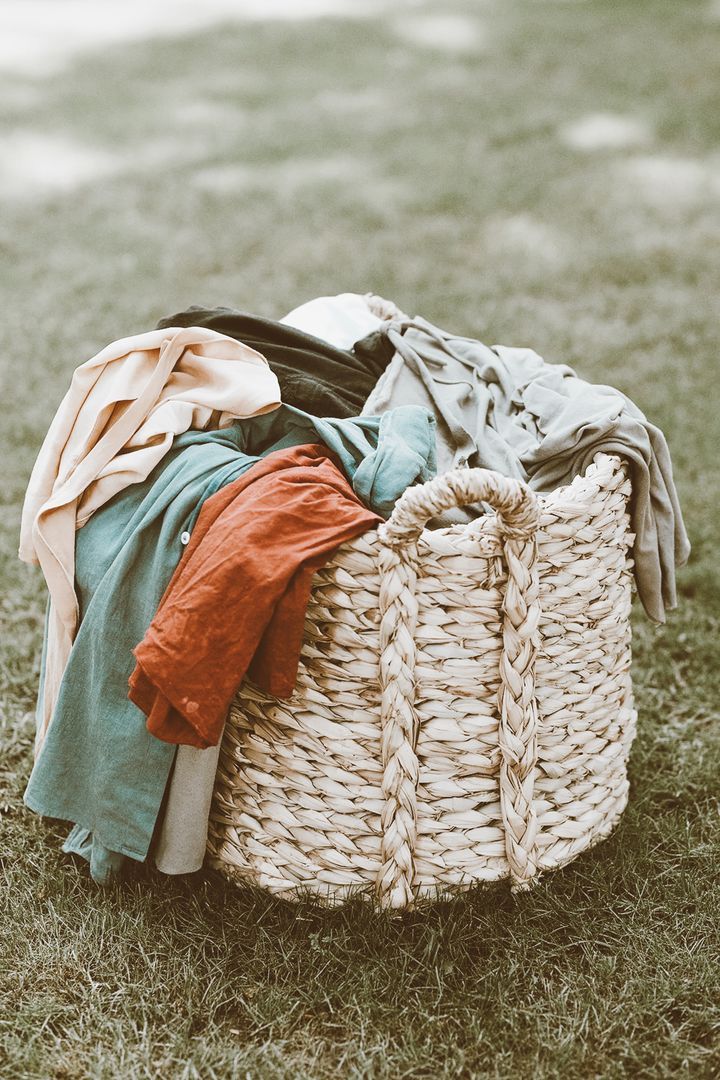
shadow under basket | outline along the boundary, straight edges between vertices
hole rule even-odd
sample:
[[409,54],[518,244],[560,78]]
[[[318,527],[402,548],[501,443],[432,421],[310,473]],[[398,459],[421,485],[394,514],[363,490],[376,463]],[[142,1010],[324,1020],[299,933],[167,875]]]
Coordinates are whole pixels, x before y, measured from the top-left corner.
[[[210,819],[208,863],[225,874],[289,899],[309,894],[322,903],[339,903],[359,891],[384,908],[401,909],[472,886],[508,878],[514,891],[527,889],[541,874],[563,866],[611,832],[627,803],[627,760],[635,729],[630,668],[632,570],[628,475],[622,460],[599,453],[584,475],[547,495],[537,496],[523,484],[483,469],[456,470],[405,492],[387,523],[341,546],[329,564],[315,575],[296,689],[290,701],[273,698],[245,681],[233,701],[225,732]],[[446,508],[483,501],[492,510],[468,524],[433,530],[423,526]]]

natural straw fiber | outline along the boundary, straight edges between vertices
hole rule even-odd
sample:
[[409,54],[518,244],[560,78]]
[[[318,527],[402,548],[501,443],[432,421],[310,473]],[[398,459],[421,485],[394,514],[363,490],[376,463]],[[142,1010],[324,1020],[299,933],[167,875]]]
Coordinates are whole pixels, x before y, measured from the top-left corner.
[[[461,469],[404,492],[387,524],[343,545],[329,564],[315,575],[297,686],[289,702],[271,698],[245,681],[232,704],[223,743],[210,824],[209,865],[289,899],[303,893],[334,904],[361,890],[385,908],[408,909],[414,902],[508,877],[514,891],[527,889],[543,872],[560,867],[609,834],[625,807],[628,790],[626,763],[635,728],[630,671],[631,535],[627,507],[631,485],[620,459],[599,454],[584,476],[545,496],[536,496],[523,484],[482,469]],[[494,510],[468,524],[431,531],[423,526],[445,508],[480,501]]]

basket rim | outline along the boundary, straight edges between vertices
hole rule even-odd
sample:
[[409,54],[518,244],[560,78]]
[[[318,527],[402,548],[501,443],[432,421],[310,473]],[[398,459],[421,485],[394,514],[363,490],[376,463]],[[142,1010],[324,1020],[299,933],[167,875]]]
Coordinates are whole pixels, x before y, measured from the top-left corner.
[[[609,488],[615,478],[620,484],[627,476],[627,464],[619,455],[597,452],[585,472],[573,478],[571,482],[547,492],[535,492],[540,512],[540,532],[545,514],[562,511],[562,516],[567,517],[568,509],[575,506],[579,512],[597,498],[599,492]],[[418,539],[419,547],[427,552],[437,551],[448,556],[454,548],[458,554],[468,554],[468,542],[472,543],[476,553],[491,556],[498,554],[502,546],[503,530],[496,514],[488,513],[469,522],[434,528],[423,527]],[[338,552],[376,552],[383,544],[376,530],[371,530],[345,542],[338,548]]]

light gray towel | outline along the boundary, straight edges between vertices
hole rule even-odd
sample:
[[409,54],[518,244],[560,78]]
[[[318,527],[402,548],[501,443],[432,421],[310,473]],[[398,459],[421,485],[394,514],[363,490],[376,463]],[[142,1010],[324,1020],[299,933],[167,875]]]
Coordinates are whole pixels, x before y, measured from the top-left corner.
[[[629,462],[632,480],[631,519],[636,538],[633,553],[638,594],[649,617],[664,623],[666,609],[676,605],[675,568],[686,563],[690,548],[673,479],[671,461],[664,434],[621,392],[609,386],[593,385],[579,378],[569,366],[548,364],[531,349],[496,346],[491,348],[478,341],[450,334],[417,317],[390,321],[384,329],[397,351],[365,404],[363,415],[374,415],[401,404],[421,404],[434,411],[438,422],[437,447],[438,474],[462,465],[485,467],[528,482],[534,490],[546,492],[563,485],[584,472],[597,452],[620,454]],[[435,526],[470,520],[484,511],[480,506],[455,510],[432,522]]]

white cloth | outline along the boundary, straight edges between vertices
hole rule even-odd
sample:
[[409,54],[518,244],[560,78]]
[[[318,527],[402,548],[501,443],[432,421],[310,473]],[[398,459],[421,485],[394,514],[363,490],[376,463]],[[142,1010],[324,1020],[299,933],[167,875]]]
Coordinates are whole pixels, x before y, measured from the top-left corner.
[[392,303],[370,294],[362,295],[351,293],[345,293],[334,296],[318,297],[294,309],[279,321],[328,342],[337,348],[350,349],[358,341],[380,328],[384,320],[400,316],[400,312]]

